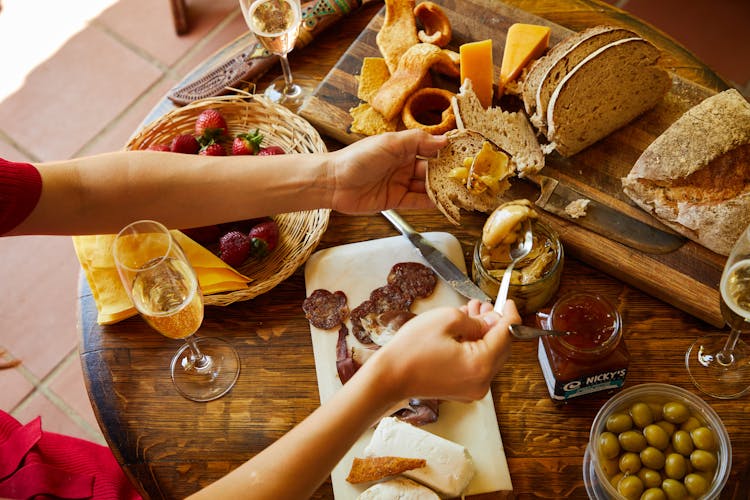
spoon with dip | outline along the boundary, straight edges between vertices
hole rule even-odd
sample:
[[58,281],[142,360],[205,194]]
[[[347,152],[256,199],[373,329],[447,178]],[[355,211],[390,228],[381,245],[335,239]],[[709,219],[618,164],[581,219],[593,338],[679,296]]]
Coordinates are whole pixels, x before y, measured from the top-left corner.
[[510,252],[511,261],[504,272],[498,294],[494,306],[494,310],[501,314],[508,295],[512,271],[516,263],[528,255],[531,251],[533,244],[533,236],[530,219],[526,218],[521,224],[521,228],[518,234],[518,238],[514,244],[510,247]]

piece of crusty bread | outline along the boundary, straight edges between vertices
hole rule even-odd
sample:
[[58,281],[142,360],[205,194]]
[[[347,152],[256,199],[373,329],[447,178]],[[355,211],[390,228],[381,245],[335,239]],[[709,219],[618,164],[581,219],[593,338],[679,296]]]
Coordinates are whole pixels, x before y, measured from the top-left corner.
[[511,163],[519,176],[523,177],[527,174],[539,172],[544,166],[544,156],[536,135],[529,122],[527,117],[522,111],[516,112],[507,112],[498,107],[491,107],[485,110],[471,87],[471,81],[467,79],[453,99],[454,113],[460,123],[458,129],[463,128],[479,132],[511,155]]
[[622,179],[624,192],[641,207],[678,232],[721,255],[728,255],[735,241],[750,222],[750,105],[736,90],[731,89],[706,99],[689,110],[676,121],[643,152],[626,178]]
[[426,191],[432,200],[449,221],[456,225],[460,225],[460,209],[490,213],[502,202],[502,194],[494,194],[488,189],[478,194],[469,192],[465,184],[454,178],[450,177],[451,170],[462,165],[465,157],[475,157],[481,149],[485,139],[481,133],[470,130],[454,130],[445,135],[449,138],[448,144],[438,152],[437,156],[428,160],[426,179]]
[[563,78],[551,96],[547,109],[547,138],[562,156],[571,156],[613,132],[656,105],[671,88],[671,80],[666,71],[657,65],[660,54],[659,49],[640,37],[615,41],[596,50],[586,57]]
[[574,34],[557,44],[546,55],[535,62],[528,72],[524,81],[522,94],[525,108],[530,117],[531,123],[542,131],[546,133],[546,109],[552,94],[561,80],[566,76],[568,72],[594,51],[616,40],[639,36],[632,31],[611,26],[602,25],[593,27],[579,33]]

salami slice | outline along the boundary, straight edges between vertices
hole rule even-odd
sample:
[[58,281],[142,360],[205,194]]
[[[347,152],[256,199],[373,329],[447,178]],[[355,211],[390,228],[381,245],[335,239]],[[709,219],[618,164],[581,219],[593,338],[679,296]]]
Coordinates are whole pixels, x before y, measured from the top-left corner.
[[402,262],[394,265],[388,275],[387,282],[392,285],[398,287],[414,299],[427,297],[432,294],[437,283],[437,278],[433,270],[423,264],[416,262]]
[[318,328],[326,330],[331,329],[343,324],[349,314],[346,295],[341,291],[331,292],[324,289],[317,289],[308,297],[303,302],[302,307],[306,317],[312,325]]
[[336,348],[336,365],[339,378],[342,384],[345,384],[356,372],[360,368],[360,364],[353,359],[352,352],[348,347],[346,339],[348,334],[348,329],[345,324],[342,324],[339,330]]
[[375,312],[374,303],[368,299],[352,310],[350,315],[350,319],[352,326],[352,334],[362,343],[367,345],[374,344],[363,324],[362,319],[367,315]]

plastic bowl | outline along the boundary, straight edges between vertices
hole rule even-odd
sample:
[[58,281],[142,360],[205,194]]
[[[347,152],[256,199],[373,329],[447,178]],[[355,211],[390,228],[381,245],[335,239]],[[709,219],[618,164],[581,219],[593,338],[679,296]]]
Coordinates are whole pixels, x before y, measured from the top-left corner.
[[682,402],[690,409],[691,415],[695,416],[700,422],[713,431],[716,439],[718,462],[708,491],[698,498],[704,499],[717,498],[726,484],[731,468],[731,445],[728,433],[717,413],[701,398],[679,387],[667,384],[649,383],[637,385],[624,390],[606,402],[595,417],[591,429],[589,442],[584,459],[584,482],[590,499],[621,499],[626,498],[618,492],[604,469],[600,457],[598,437],[605,431],[607,418],[614,412],[626,410],[637,402],[655,403],[664,404],[670,401]]

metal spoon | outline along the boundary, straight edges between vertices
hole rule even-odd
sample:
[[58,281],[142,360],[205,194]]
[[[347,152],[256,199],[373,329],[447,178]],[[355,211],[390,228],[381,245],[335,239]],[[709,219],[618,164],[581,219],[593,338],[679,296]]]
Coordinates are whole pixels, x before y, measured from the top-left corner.
[[507,299],[512,271],[515,264],[530,253],[533,245],[533,237],[530,220],[526,219],[523,223],[521,230],[519,233],[519,238],[510,250],[510,256],[512,260],[504,272],[498,294],[494,306],[494,310],[500,314]]
[[513,324],[509,326],[510,333],[516,338],[520,340],[530,340],[544,336],[562,336],[569,335],[573,332],[556,330],[548,330],[517,324]]

